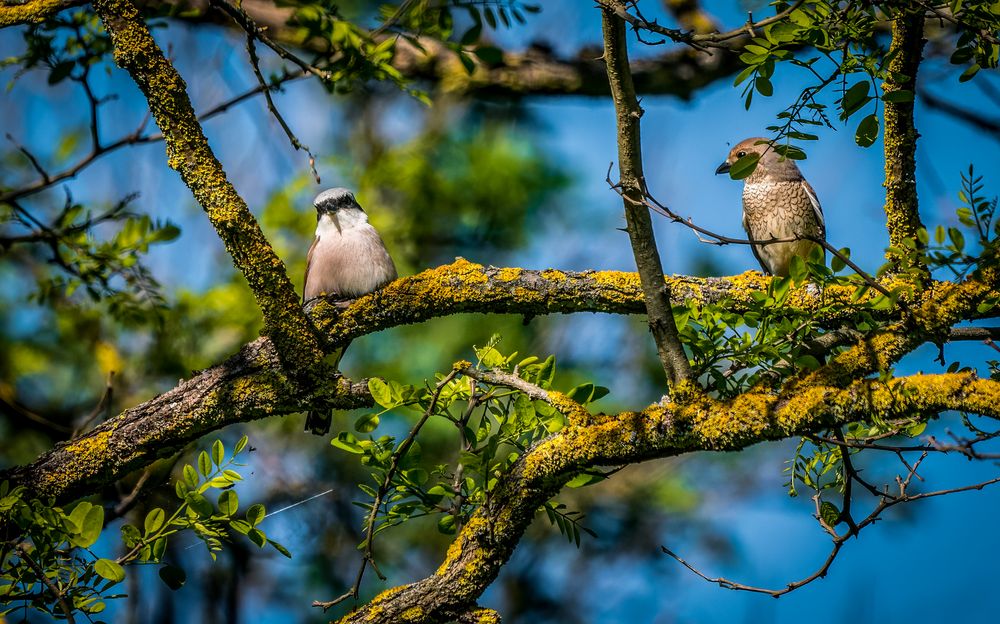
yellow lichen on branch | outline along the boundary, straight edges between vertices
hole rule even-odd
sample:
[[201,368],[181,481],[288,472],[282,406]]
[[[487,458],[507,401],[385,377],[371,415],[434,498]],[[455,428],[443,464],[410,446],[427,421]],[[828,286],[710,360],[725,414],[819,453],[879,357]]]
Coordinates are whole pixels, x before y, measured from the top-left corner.
[[496,576],[540,506],[580,469],[602,465],[619,465],[700,450],[734,451],[764,440],[779,439],[870,418],[891,419],[918,414],[927,419],[944,410],[962,409],[1000,420],[1000,382],[979,378],[970,373],[916,375],[891,381],[859,380],[845,388],[798,385],[789,393],[754,390],[727,401],[716,400],[690,389],[682,400],[652,405],[641,411],[597,416],[587,424],[571,425],[528,450],[501,481],[490,502],[479,509],[458,534],[434,575],[410,584],[342,618],[342,624],[376,621],[438,622],[464,614]]
[[151,112],[164,137],[169,166],[177,171],[207,215],[232,258],[235,266],[246,278],[264,317],[264,333],[274,339],[280,357],[296,376],[310,377],[314,367],[323,357],[322,345],[302,311],[299,299],[282,263],[263,234],[255,218],[230,182],[208,143],[187,94],[184,81],[156,43],[134,5],[128,0],[94,0],[93,5],[113,41],[115,62],[128,72],[146,97]]
[[74,6],[78,6],[85,3],[84,0],[29,0],[22,3],[12,3],[0,2],[0,28],[17,25],[41,23],[61,11]]

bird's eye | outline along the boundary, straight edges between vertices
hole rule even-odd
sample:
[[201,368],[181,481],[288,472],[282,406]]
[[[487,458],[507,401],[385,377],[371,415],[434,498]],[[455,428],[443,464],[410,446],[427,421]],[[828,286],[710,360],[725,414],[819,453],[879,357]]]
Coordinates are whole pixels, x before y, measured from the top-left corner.
[[737,153],[737,157],[740,158],[742,158],[746,156],[746,152],[745,151],[741,151]]

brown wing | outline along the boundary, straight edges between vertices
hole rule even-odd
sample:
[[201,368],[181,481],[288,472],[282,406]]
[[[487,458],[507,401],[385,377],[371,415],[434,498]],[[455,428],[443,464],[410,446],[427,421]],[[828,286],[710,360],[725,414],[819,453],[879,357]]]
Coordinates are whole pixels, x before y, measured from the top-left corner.
[[803,179],[802,181],[802,185],[811,204],[819,226],[820,236],[825,240],[826,229],[825,226],[825,220],[821,205],[814,190],[808,182]]
[[[758,252],[757,245],[751,243],[750,249],[760,265],[763,273],[770,276],[772,273]],[[755,240],[750,232],[745,213],[744,215],[742,224],[749,240]]]
[[303,303],[305,303],[305,294],[307,291],[310,268],[313,252],[319,240],[318,236],[313,240],[307,253],[306,266],[303,281]]

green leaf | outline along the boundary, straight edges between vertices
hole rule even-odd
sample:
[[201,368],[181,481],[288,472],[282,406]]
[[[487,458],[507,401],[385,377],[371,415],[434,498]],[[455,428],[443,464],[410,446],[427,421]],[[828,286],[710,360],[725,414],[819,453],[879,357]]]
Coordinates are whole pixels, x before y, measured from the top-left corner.
[[426,470],[419,468],[414,468],[414,469],[403,471],[406,478],[418,485],[423,485],[429,480],[429,474]]
[[161,508],[155,508],[147,513],[144,522],[145,535],[148,536],[158,531],[163,526],[166,516],[165,511]]
[[795,361],[796,366],[801,369],[812,370],[818,369],[821,365],[817,358],[812,355],[806,354],[798,357]]
[[730,178],[734,180],[744,179],[752,174],[756,168],[760,157],[758,153],[749,153],[733,164],[729,172]]
[[473,54],[488,65],[500,65],[503,61],[503,55],[502,50],[493,46],[479,46],[473,50]]
[[167,544],[167,539],[164,537],[160,537],[153,542],[152,549],[151,561],[158,562],[162,560]]
[[871,85],[868,81],[861,81],[853,85],[846,91],[841,103],[841,107],[843,111],[843,118],[845,119],[862,108],[866,104],[871,100],[869,93]]
[[885,92],[882,97],[885,102],[900,103],[912,102],[914,99],[914,95],[912,91],[903,89],[895,90],[896,91]]
[[957,251],[961,251],[964,250],[965,242],[964,236],[961,231],[951,226],[948,230],[948,236],[952,244]]
[[185,500],[192,510],[199,516],[205,518],[212,516],[213,508],[211,504],[203,495],[196,492],[190,492]]
[[456,533],[456,517],[450,514],[447,514],[440,518],[437,524],[438,531],[441,533],[450,535]]
[[97,574],[103,578],[115,583],[120,582],[125,579],[125,573],[123,567],[115,561],[108,559],[102,558],[95,561],[94,565],[94,569]]
[[373,413],[369,414],[365,414],[357,419],[354,425],[355,430],[361,433],[369,433],[375,430],[378,426],[380,422],[380,418],[378,414]]
[[978,73],[981,68],[978,63],[970,66],[961,74],[959,78],[959,82],[966,82],[972,79]]
[[606,479],[603,475],[586,473],[581,473],[569,481],[565,486],[572,488],[578,488],[594,484],[602,481]]
[[[846,262],[838,256],[835,255],[831,257],[831,268],[835,273],[843,270],[846,266]],[[850,249],[845,247],[839,250],[842,255],[846,258],[850,259]]]
[[227,516],[232,516],[237,512],[239,504],[238,495],[234,490],[226,490],[221,493],[218,498],[218,507],[221,512]]
[[545,389],[550,386],[555,373],[555,359],[553,355],[550,355],[542,364],[536,376],[536,383]]
[[263,548],[267,544],[267,540],[266,536],[264,532],[255,528],[251,528],[247,535],[251,542],[258,546],[259,548]]
[[363,454],[364,450],[359,444],[356,437],[352,434],[348,432],[340,432],[337,437],[331,440],[331,445],[333,446],[354,454]]
[[136,526],[129,524],[123,524],[120,530],[123,542],[130,548],[137,544],[141,539],[141,534]]
[[789,270],[789,275],[793,281],[798,284],[805,282],[808,278],[808,270],[802,257],[795,254],[790,261]]
[[198,469],[203,476],[208,477],[212,472],[212,462],[207,451],[200,451],[198,458]]
[[247,446],[248,442],[248,437],[244,434],[236,444],[234,448],[234,455],[239,453]]
[[752,75],[753,75],[757,68],[756,66],[748,66],[739,73],[734,81],[733,86],[737,86],[743,82]]
[[63,61],[53,67],[48,77],[48,83],[51,85],[57,84],[69,76],[75,65],[75,61]]
[[221,467],[224,459],[225,450],[221,440],[215,440],[212,446],[212,453],[211,457],[214,464]]
[[477,42],[482,32],[482,23],[478,21],[464,33],[460,40],[460,45],[467,46]]
[[170,589],[175,591],[181,588],[186,583],[186,574],[182,568],[167,564],[161,567],[158,572],[161,579]]
[[104,516],[104,509],[99,505],[91,505],[83,516],[79,526],[79,534],[71,540],[74,545],[79,547],[86,548],[92,546],[98,539],[103,528]]
[[261,504],[258,503],[253,505],[247,510],[246,517],[251,526],[256,526],[263,520],[266,514],[265,507]]
[[368,389],[376,403],[386,408],[390,408],[395,407],[395,403],[392,398],[390,389],[387,383],[383,380],[379,378],[371,378],[368,382]]
[[755,79],[755,88],[760,94],[766,97],[773,95],[773,86],[769,79],[761,76]]
[[865,117],[858,126],[855,136],[855,140],[858,145],[862,147],[869,147],[876,142],[879,132],[879,122],[878,118],[874,113]]
[[292,555],[285,546],[273,540],[269,540],[269,544],[276,550],[284,556],[290,559],[292,558]]
[[823,501],[820,507],[820,515],[823,520],[828,526],[833,527],[839,523],[840,517],[840,510],[832,503],[828,501]]

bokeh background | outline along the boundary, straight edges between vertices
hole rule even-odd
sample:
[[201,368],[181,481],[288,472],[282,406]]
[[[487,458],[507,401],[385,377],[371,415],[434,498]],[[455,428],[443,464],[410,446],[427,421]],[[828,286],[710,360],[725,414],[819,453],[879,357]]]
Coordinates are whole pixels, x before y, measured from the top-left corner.
[[[827,578],[781,598],[723,590],[694,576],[659,550],[664,544],[709,574],[772,588],[808,575],[825,559],[830,544],[812,517],[812,501],[788,497],[784,467],[796,444],[789,440],[733,454],[701,454],[630,467],[606,482],[560,496],[598,535],[575,548],[541,516],[483,601],[513,622],[791,622],[806,618],[863,622],[960,620],[988,621],[996,615],[991,586],[998,570],[1000,494],[990,489],[897,507],[846,547]],[[430,107],[388,87],[372,86],[333,96],[313,82],[297,81],[274,98],[293,130],[317,153],[322,185],[314,184],[304,154],[293,149],[258,97],[204,124],[212,146],[297,282],[315,222],[310,200],[322,187],[353,187],[405,276],[462,256],[484,264],[533,268],[634,270],[619,197],[604,182],[616,152],[613,106],[608,98],[546,96],[505,99],[434,97]],[[162,286],[167,305],[155,318],[123,324],[84,296],[38,302],[36,283],[54,270],[42,252],[0,251],[0,376],[0,468],[29,461],[66,435],[50,424],[73,425],[99,402],[109,370],[117,370],[111,413],[143,401],[234,351],[257,334],[260,322],[248,290],[189,191],[166,165],[162,143],[125,148],[100,160],[75,179],[25,202],[41,214],[58,212],[70,191],[74,201],[97,208],[138,191],[134,209],[179,226],[179,239],[152,248],[145,262]],[[120,622],[325,622],[309,602],[339,595],[354,577],[360,533],[361,467],[323,439],[301,433],[301,416],[255,422],[218,433],[230,442],[246,432],[253,446],[239,497],[264,502],[273,511],[331,489],[331,493],[268,518],[264,528],[295,554],[291,561],[238,540],[213,565],[202,546],[175,541],[169,555],[188,570],[188,583],[175,593],[162,586],[153,569],[130,569],[126,598],[112,604],[106,620]],[[376,375],[417,384],[500,332],[502,350],[557,357],[559,388],[592,379],[612,389],[595,407],[608,411],[645,405],[660,396],[658,365],[642,319],[583,314],[557,317],[459,316],[386,331],[354,342],[341,367],[352,377]],[[740,184],[713,173],[732,143],[763,132],[806,83],[792,68],[781,68],[772,98],[757,98],[748,112],[730,78],[720,80],[685,101],[666,96],[642,97],[645,173],[653,195],[716,232],[740,235]],[[869,270],[879,267],[885,245],[881,142],[866,150],[855,146],[853,125],[823,130],[801,166],[825,207],[829,239]],[[993,196],[1000,187],[998,138],[918,102],[918,189],[924,223],[954,225],[960,172],[974,162]],[[44,71],[16,76],[10,67],[0,77],[12,86],[0,99],[0,129],[48,163],[69,163],[87,150],[87,110],[76,84],[48,85]],[[196,109],[202,111],[254,85],[241,35],[219,26],[168,21],[154,32],[184,77]],[[550,1],[524,26],[489,34],[506,50],[541,42],[566,55],[600,41],[600,15],[585,2]],[[369,574],[365,595],[426,575],[437,566],[449,541],[431,522],[416,521],[381,536],[381,568],[391,578],[384,585]],[[704,246],[684,227],[656,219],[657,239],[667,273],[726,275],[758,268],[748,248]],[[944,58],[926,62],[920,79],[934,94],[989,115],[1000,81],[988,71],[962,85]],[[99,94],[117,96],[101,113],[108,140],[132,131],[147,113],[142,97],[123,71],[101,66],[94,83]],[[936,489],[988,477],[996,467],[936,456],[925,464],[923,488]],[[723,23],[735,27],[763,3],[724,0],[702,4]],[[11,187],[35,174],[9,142],[2,146],[2,184]],[[947,360],[974,364],[988,358],[985,345],[947,346]],[[900,374],[941,369],[929,349],[900,362]],[[889,483],[903,467],[882,458],[864,466],[870,480]],[[0,59],[23,49],[19,32],[0,30]],[[111,525],[99,548],[115,553],[117,525]],[[658,53],[631,40],[633,58]],[[334,427],[348,428],[358,414],[338,415]],[[182,462],[210,444],[211,436],[182,455]],[[407,422],[400,415],[385,431],[402,431]],[[163,501],[155,493],[133,513]],[[954,423],[943,419],[928,431],[942,432]]]

